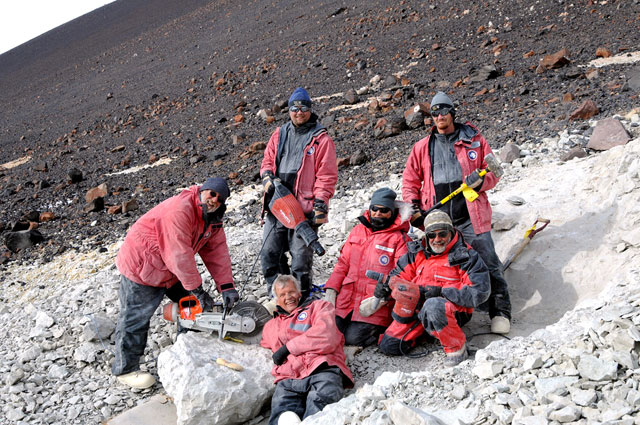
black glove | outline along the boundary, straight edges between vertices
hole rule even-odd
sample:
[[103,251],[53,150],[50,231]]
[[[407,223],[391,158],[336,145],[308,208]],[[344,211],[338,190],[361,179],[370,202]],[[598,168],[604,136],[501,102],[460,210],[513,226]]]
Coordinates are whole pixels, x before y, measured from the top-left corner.
[[390,278],[382,275],[376,286],[374,290],[374,296],[379,299],[386,300],[391,296],[391,289],[388,284]]
[[479,171],[480,170],[476,169],[470,175],[466,177],[465,182],[466,185],[471,188],[475,190],[475,189],[479,190],[483,182],[483,177],[479,176]]
[[412,208],[412,214],[410,220],[410,224],[415,227],[422,227],[424,223],[424,211],[420,207],[420,200],[411,200]]
[[314,202],[313,213],[314,211],[313,222],[314,225],[320,225],[326,223],[327,221],[328,206],[325,202],[319,199],[315,199]]
[[236,289],[232,288],[222,292],[222,296],[224,305],[227,309],[230,309],[239,299],[239,295]]
[[286,361],[287,357],[290,353],[286,345],[281,346],[276,352],[274,352],[272,356],[273,362],[277,365],[281,365]]
[[203,289],[202,285],[191,291],[191,292],[197,299],[201,305],[203,311],[209,311],[213,310],[214,305],[214,301],[208,292]]
[[274,190],[274,183],[273,185],[274,174],[270,171],[265,171],[263,175],[262,176],[262,183],[264,190],[266,196],[271,196]]
[[418,289],[420,290],[421,297],[425,299],[437,297],[441,296],[442,288],[438,286],[422,286]]

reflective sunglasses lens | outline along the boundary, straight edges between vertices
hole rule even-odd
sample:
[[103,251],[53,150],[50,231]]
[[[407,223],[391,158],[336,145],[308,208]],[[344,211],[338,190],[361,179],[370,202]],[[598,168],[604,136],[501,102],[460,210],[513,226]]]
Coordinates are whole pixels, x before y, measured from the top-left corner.
[[434,239],[437,237],[444,238],[447,236],[448,232],[446,231],[440,231],[438,232],[431,232],[427,233],[427,237],[430,239]]

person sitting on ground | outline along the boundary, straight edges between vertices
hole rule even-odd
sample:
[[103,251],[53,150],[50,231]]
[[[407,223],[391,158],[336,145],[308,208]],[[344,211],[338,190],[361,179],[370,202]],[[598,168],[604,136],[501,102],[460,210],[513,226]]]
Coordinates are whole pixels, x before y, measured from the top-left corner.
[[[445,362],[446,366],[453,366],[468,358],[465,334],[460,327],[470,320],[474,308],[487,300],[490,293],[490,279],[488,269],[478,254],[464,242],[462,234],[454,228],[450,217],[443,211],[435,210],[427,215],[424,223],[427,241],[426,248],[419,244],[411,244],[409,252],[399,259],[397,266],[392,273],[402,279],[418,284],[420,288],[421,301],[417,307],[417,319],[404,324],[396,320],[389,326],[382,338],[379,347],[382,352],[389,355],[406,354],[409,350],[426,331],[440,341],[446,355]],[[385,297],[390,295],[391,291],[387,289]]]
[[209,178],[202,186],[193,186],[157,205],[137,220],[129,231],[117,255],[116,264],[121,274],[121,283],[119,291],[120,309],[115,336],[115,358],[111,369],[118,381],[134,388],[148,388],[156,382],[151,373],[139,371],[139,359],[145,348],[151,318],[165,295],[176,302],[191,293],[197,297],[204,310],[211,310],[215,302],[203,287],[194,256],[198,253],[214,280],[226,306],[230,308],[239,298],[233,280],[231,262],[222,221],[226,207],[224,203],[230,193],[227,183],[222,177]]
[[310,297],[303,299],[300,283],[292,275],[279,275],[273,283],[272,291],[277,303],[276,317],[267,322],[263,330],[261,345],[273,351],[274,366],[271,373],[275,378],[276,388],[272,399],[269,425],[300,423],[300,417],[304,418],[320,411],[328,404],[336,402],[342,398],[345,384],[348,388],[353,386],[353,375],[346,365],[344,350],[344,337],[336,327],[334,307],[328,302]]
[[396,194],[391,188],[380,188],[373,193],[368,211],[357,219],[361,222],[353,228],[341,250],[340,256],[329,279],[325,285],[325,299],[335,305],[337,326],[345,336],[346,345],[365,346],[376,344],[380,335],[391,322],[391,310],[393,302],[388,303],[366,318],[359,313],[362,301],[373,295],[376,282],[364,276],[367,270],[388,274],[395,266],[398,259],[407,252],[409,221],[411,211],[408,205],[401,214],[395,203]]

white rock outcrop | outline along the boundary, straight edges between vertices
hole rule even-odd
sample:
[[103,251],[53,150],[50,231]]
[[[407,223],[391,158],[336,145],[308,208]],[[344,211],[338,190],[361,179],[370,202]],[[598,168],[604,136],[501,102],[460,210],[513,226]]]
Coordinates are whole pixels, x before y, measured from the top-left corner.
[[[257,416],[265,402],[269,401],[275,387],[270,372],[272,365],[271,352],[257,345],[243,345],[221,341],[206,334],[190,332],[179,336],[175,344],[161,353],[158,359],[158,374],[166,393],[172,397],[177,408],[178,425],[238,424],[248,421]],[[236,371],[216,363],[218,357],[241,365],[245,370]]]

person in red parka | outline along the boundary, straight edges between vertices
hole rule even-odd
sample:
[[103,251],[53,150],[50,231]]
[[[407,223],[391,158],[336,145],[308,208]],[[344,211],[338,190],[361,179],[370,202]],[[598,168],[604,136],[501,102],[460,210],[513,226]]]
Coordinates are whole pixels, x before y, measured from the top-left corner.
[[116,264],[121,274],[121,283],[119,291],[120,309],[115,337],[115,355],[112,372],[120,382],[135,388],[148,388],[156,382],[151,374],[139,371],[139,359],[145,348],[151,318],[165,295],[175,302],[191,293],[196,296],[205,310],[213,308],[213,298],[202,288],[202,281],[194,256],[198,253],[213,278],[226,306],[230,308],[239,298],[233,282],[230,257],[222,222],[226,207],[224,203],[230,193],[227,183],[223,178],[210,178],[201,186],[193,186],[157,205],[138,219],[130,229],[116,258]]
[[[510,331],[511,305],[507,282],[504,276],[502,263],[496,253],[491,233],[491,223],[492,211],[486,192],[496,186],[499,179],[492,171],[481,177],[479,171],[488,167],[484,159],[492,150],[480,131],[469,122],[463,124],[455,121],[456,110],[451,99],[444,92],[438,92],[431,101],[431,114],[435,124],[429,135],[415,144],[407,160],[406,167],[403,173],[403,201],[414,203],[416,210],[427,210],[458,188],[463,182],[478,193],[478,197],[472,202],[459,195],[438,208],[448,213],[454,225],[463,235],[466,241],[482,258],[489,270],[491,279],[491,295],[486,305],[491,319],[491,329],[493,333],[505,334]],[[411,224],[417,227],[422,227],[419,219]]]
[[376,285],[375,281],[364,276],[368,269],[387,275],[395,266],[398,259],[407,252],[407,242],[411,240],[407,235],[409,228],[408,216],[412,213],[408,207],[403,215],[395,204],[396,194],[391,188],[380,188],[373,193],[368,211],[358,218],[360,222],[351,232],[341,250],[340,256],[329,279],[325,285],[325,299],[335,305],[337,326],[344,334],[347,345],[367,346],[377,343],[379,336],[391,322],[391,310],[394,302],[388,303],[368,317],[362,316],[359,311],[362,301],[372,296]]
[[[424,222],[427,241],[426,249],[420,244],[412,244],[408,253],[401,257],[395,269],[391,274],[419,285],[422,304],[417,305],[418,316],[410,320],[402,320],[398,317],[387,329],[381,340],[379,347],[384,354],[395,355],[405,354],[426,331],[439,340],[446,354],[445,364],[449,366],[456,365],[467,358],[466,337],[460,327],[470,320],[473,310],[488,299],[490,292],[490,279],[488,269],[478,254],[465,243],[461,232],[454,229],[450,217],[443,211],[435,210],[426,217]],[[387,297],[391,292],[388,288]]]
[[353,376],[347,366],[344,351],[344,337],[336,327],[334,307],[326,301],[312,298],[303,298],[300,283],[292,275],[279,275],[273,283],[272,290],[277,306],[274,318],[267,322],[263,330],[261,345],[273,351],[274,366],[271,373],[275,378],[276,388],[272,399],[269,425],[275,425],[282,421],[280,417],[288,417],[290,423],[299,423],[300,417],[304,418],[320,411],[328,404],[336,402],[342,398],[345,386],[353,387]]

